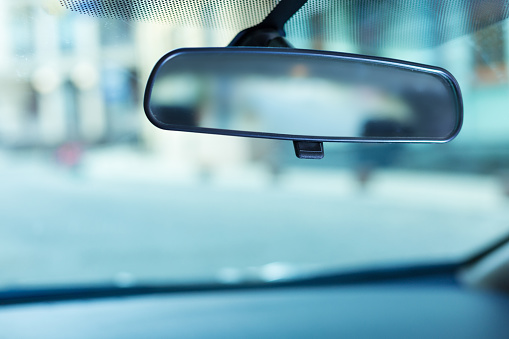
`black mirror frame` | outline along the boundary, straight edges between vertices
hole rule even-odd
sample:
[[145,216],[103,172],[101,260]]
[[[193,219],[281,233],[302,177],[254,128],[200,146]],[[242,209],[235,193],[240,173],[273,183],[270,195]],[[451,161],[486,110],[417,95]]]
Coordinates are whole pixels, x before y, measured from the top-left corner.
[[[146,86],[144,100],[144,108],[146,116],[152,124],[161,129],[168,130],[245,137],[298,141],[319,142],[339,142],[362,143],[445,143],[450,141],[456,137],[461,129],[463,121],[463,103],[460,88],[455,78],[447,70],[437,67],[392,59],[377,57],[344,53],[301,49],[285,48],[251,47],[222,47],[218,48],[186,48],[173,50],[162,57],[157,63],[151,73]],[[182,126],[162,123],[154,118],[150,110],[150,101],[154,80],[160,67],[169,59],[174,56],[182,53],[197,52],[221,52],[226,49],[235,53],[273,53],[311,55],[325,56],[334,58],[374,62],[391,66],[408,69],[437,74],[448,81],[455,92],[456,96],[458,111],[458,116],[457,125],[450,135],[443,138],[429,139],[430,138],[358,137],[325,137],[279,134],[257,132],[228,130],[198,127]]]

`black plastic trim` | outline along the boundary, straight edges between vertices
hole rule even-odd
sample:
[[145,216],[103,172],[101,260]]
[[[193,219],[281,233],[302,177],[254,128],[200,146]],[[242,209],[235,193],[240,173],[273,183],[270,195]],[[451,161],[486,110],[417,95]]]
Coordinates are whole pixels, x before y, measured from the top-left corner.
[[271,28],[265,28],[256,26],[242,31],[234,37],[234,38],[227,47],[266,47],[293,48],[290,42],[285,39],[283,33],[275,29]]
[[323,142],[295,141],[293,142],[296,155],[299,159],[322,159],[324,156],[324,151]]

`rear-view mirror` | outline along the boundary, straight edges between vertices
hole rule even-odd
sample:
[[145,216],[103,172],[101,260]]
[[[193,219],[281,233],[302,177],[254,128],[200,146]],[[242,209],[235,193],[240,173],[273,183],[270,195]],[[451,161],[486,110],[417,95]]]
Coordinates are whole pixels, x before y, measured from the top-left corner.
[[445,142],[454,138],[461,128],[463,111],[460,90],[454,77],[444,69],[395,60],[339,53],[283,48],[258,48],[229,47],[225,48],[203,48],[175,50],[164,56],[156,65],[149,79],[145,95],[145,111],[150,121],[160,129],[305,141],[392,142]]

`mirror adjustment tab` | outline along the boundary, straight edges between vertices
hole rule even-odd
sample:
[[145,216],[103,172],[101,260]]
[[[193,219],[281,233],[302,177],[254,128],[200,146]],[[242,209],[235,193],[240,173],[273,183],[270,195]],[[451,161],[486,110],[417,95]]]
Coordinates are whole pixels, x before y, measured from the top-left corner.
[[322,159],[324,156],[324,150],[322,142],[298,141],[293,141],[295,150],[296,156],[301,159]]

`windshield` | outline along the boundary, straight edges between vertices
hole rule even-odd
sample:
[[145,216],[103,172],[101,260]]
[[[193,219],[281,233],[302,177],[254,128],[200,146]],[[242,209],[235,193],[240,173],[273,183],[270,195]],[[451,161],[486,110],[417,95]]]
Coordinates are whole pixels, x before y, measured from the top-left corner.
[[509,233],[509,132],[508,35],[509,21],[503,20],[470,33],[424,45],[369,44],[369,29],[365,29],[367,44],[347,39],[307,38],[298,31],[321,19],[318,13],[307,22],[289,24],[288,39],[297,47],[384,56],[443,67],[457,78],[464,96],[465,115],[463,128],[458,137],[449,144],[394,145],[326,144],[324,160],[297,160],[291,142],[206,135],[158,130],[147,121],[142,108],[143,91],[152,67],[163,54],[178,47],[225,47],[239,30],[179,26],[143,21],[126,21],[89,16],[64,9],[58,1],[4,0],[0,6],[0,290],[21,287],[102,284],[170,283],[272,281],[304,272],[341,271],[367,267],[463,260]]

